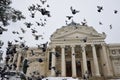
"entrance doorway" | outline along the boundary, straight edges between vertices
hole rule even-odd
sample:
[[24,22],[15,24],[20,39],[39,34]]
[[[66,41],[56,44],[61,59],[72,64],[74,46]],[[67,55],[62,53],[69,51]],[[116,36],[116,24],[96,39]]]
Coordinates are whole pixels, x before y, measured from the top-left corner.
[[89,76],[92,76],[91,66],[91,62],[89,61],[87,61],[87,65]]
[[77,71],[76,69],[77,75],[77,77],[82,77],[82,73],[81,66],[81,62],[80,61],[76,61],[76,67]]
[[72,76],[72,72],[71,61],[66,61],[66,75],[67,77],[71,77]]

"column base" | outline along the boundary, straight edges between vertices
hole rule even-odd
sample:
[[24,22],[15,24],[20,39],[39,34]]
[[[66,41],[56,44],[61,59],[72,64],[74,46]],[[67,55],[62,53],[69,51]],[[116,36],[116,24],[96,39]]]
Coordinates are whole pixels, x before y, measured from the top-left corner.
[[76,78],[78,76],[74,75],[73,74],[72,78]]
[[96,77],[101,77],[101,75],[99,74],[95,74]]

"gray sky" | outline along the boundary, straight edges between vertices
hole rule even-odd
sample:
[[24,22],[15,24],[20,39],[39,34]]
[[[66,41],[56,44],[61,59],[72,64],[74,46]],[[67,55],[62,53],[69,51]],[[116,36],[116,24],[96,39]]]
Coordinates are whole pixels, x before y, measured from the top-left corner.
[[[8,31],[3,33],[3,35],[0,35],[0,39],[4,41],[5,42],[5,46],[4,44],[3,48],[5,51],[6,45],[8,40],[13,41],[14,44],[14,39],[18,39],[19,36],[23,36],[24,37],[23,41],[25,40],[27,45],[30,46],[36,46],[36,44],[44,43],[45,42],[49,41],[50,35],[57,29],[63,26],[65,26],[65,20],[67,20],[66,16],[71,15],[72,15],[71,10],[70,12],[70,8],[72,5],[74,9],[81,11],[75,15],[73,19],[74,19],[75,22],[80,23],[85,18],[87,21],[88,26],[92,26],[100,33],[104,32],[107,34],[107,38],[105,39],[106,43],[120,43],[120,39],[119,35],[120,33],[119,28],[120,30],[120,25],[118,21],[120,21],[120,0],[47,0],[47,3],[42,7],[46,7],[46,4],[49,4],[50,6],[50,7],[46,9],[50,10],[51,16],[49,19],[47,16],[43,16],[38,12],[36,12],[35,18],[31,18],[30,15],[30,13],[27,8],[31,5],[37,3],[41,5],[41,4],[40,0],[11,0],[13,1],[12,6],[16,9],[21,10],[26,17],[26,20],[15,22],[17,23],[10,23],[12,24],[6,27],[9,29]],[[41,21],[39,20],[40,18],[44,19],[45,17],[47,20],[47,24],[45,27],[41,27],[34,25],[33,24],[32,28],[37,28],[35,29],[39,32],[36,34],[42,34],[44,38],[44,39],[35,40],[31,33],[31,30],[25,27],[24,22],[31,22],[35,24],[35,21],[39,21],[37,22]],[[100,13],[97,12],[97,6],[103,6],[103,11]],[[22,34],[19,35],[13,35],[12,32],[13,30],[18,31]],[[20,29],[21,27],[25,29],[26,31],[26,33],[24,34],[21,33]],[[112,24],[113,27],[110,31],[109,25]],[[114,10],[118,10],[118,13],[116,14],[114,14]],[[104,24],[103,25],[99,25],[99,21],[100,21]]]

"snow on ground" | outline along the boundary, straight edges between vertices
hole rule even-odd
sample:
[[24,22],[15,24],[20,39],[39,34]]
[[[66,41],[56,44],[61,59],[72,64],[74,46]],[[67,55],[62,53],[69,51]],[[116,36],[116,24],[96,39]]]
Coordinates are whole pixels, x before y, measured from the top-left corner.
[[49,77],[42,79],[43,80],[80,80],[78,78],[66,77]]

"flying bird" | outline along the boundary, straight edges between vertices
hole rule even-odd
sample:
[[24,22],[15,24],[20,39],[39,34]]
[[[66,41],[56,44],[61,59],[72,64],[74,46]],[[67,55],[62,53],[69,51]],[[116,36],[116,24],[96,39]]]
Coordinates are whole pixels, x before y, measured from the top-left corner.
[[71,5],[70,9],[73,15],[75,15],[75,14],[80,12],[78,11],[77,10],[72,8],[72,7]]
[[24,39],[22,38],[24,37],[19,37],[20,40]]
[[65,21],[66,25],[68,25],[68,21],[66,19]]
[[[32,19],[33,18],[35,17],[35,14],[37,10],[35,5],[33,4],[31,4],[33,5],[28,7],[28,11],[30,11]],[[38,6],[38,5],[37,4],[37,6]]]
[[23,23],[28,27],[26,28],[30,28],[33,24],[29,22],[27,22]]
[[40,0],[43,5],[46,4],[44,3],[48,1],[46,0]]
[[110,29],[112,29],[112,24],[109,25]]
[[39,26],[42,25],[38,22],[35,23]]
[[19,34],[19,32],[17,31],[12,31],[13,34]]
[[87,42],[87,37],[84,38],[79,41],[86,42]]
[[38,40],[40,36],[41,37],[43,36],[41,35],[31,34],[35,37],[35,40]]
[[102,6],[97,6],[98,10],[96,11],[100,12],[104,9],[103,8]]
[[14,40],[16,43],[19,42],[18,40],[14,39]]
[[51,7],[48,5],[47,3],[47,7]]
[[45,21],[44,23],[42,22],[41,22],[41,25],[42,27],[46,25]]
[[87,38],[86,36],[83,40],[83,42],[87,42]]
[[87,23],[86,19],[83,19],[83,22],[80,23],[84,26],[87,26]]
[[46,51],[48,42],[45,43],[41,45],[43,45],[42,51],[43,50],[44,53]]
[[5,43],[0,40],[0,50],[1,48],[4,44]]
[[37,30],[33,29],[31,29],[32,31],[32,33],[37,33]]
[[43,6],[40,6],[42,5],[36,4],[38,8]]
[[2,31],[6,31],[8,30],[0,26],[0,35],[4,32]]
[[42,52],[45,52],[46,51],[48,42],[38,45],[37,43],[38,49],[42,49]]
[[22,42],[20,42],[20,48],[21,48],[25,47],[25,43],[26,41]]
[[47,21],[47,19],[44,19],[44,21]]
[[114,10],[114,14],[117,14],[119,12],[116,10]]
[[103,23],[99,21],[99,25],[103,25]]
[[38,60],[37,58],[38,62],[41,62],[39,63],[43,62],[43,59],[39,58]]
[[66,16],[68,19],[69,20],[74,17],[72,16]]
[[49,17],[51,17],[50,13],[51,12],[45,9],[46,8],[42,8],[37,10],[40,11],[43,16],[46,15]]
[[25,33],[26,31],[26,29],[25,31],[22,27],[21,29],[22,33]]
[[17,32],[13,31],[11,32],[14,34]]

